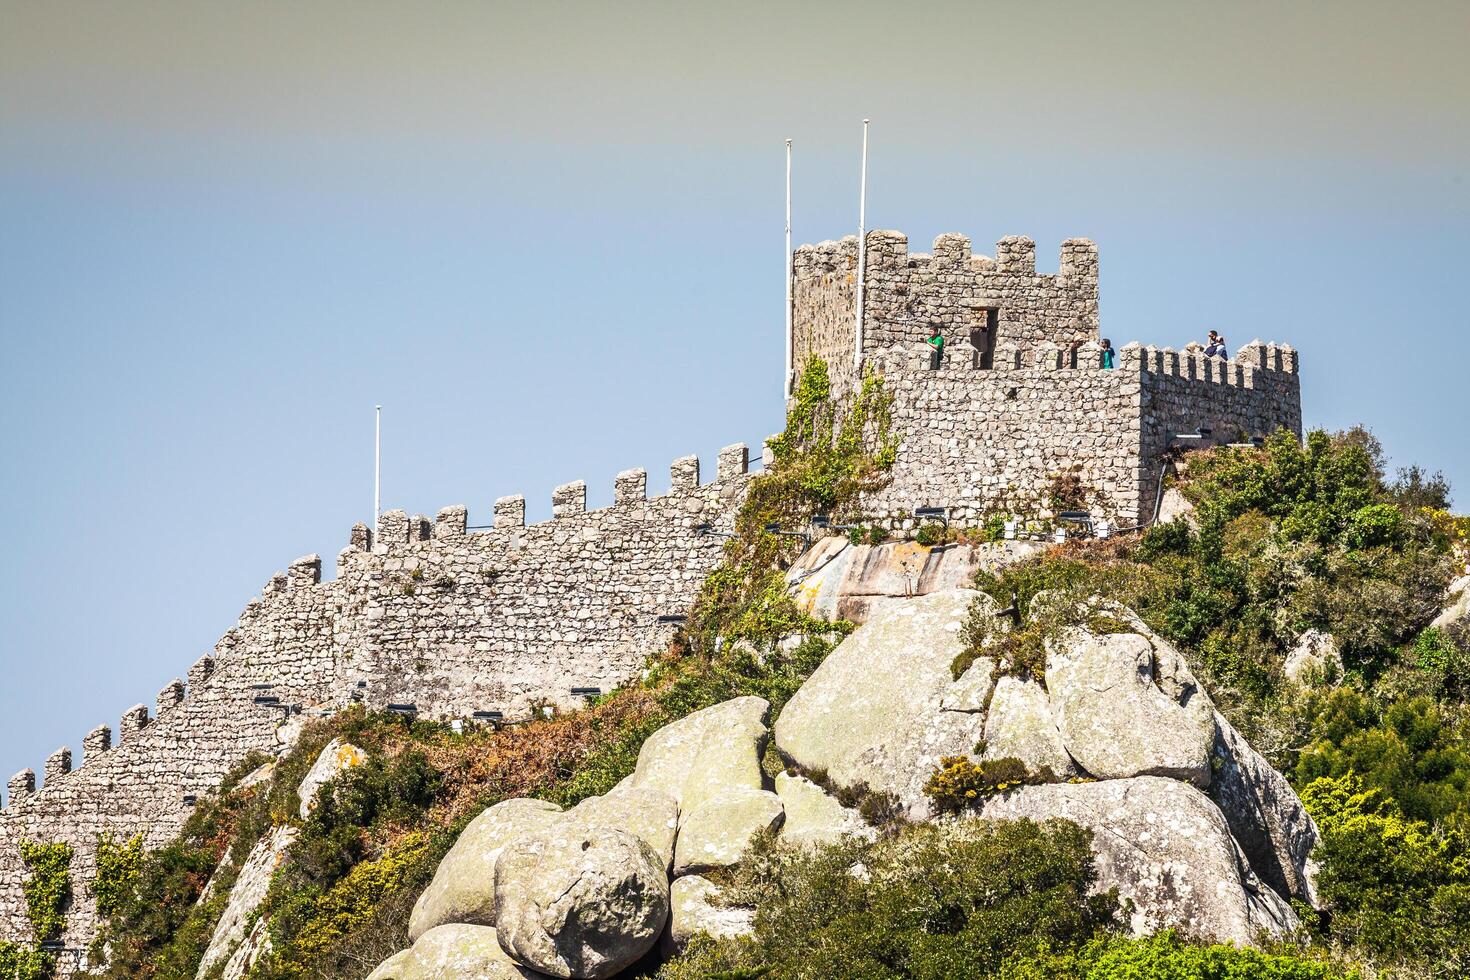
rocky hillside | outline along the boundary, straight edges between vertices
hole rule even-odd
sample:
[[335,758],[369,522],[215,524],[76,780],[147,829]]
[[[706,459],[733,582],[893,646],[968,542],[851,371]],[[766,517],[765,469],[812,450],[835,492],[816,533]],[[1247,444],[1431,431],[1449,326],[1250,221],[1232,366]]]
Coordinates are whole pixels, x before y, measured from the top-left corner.
[[[151,854],[116,840],[99,849],[98,903],[108,923],[92,955],[96,977],[756,977],[1453,977],[1470,972],[1470,662],[1464,520],[1447,514],[1447,487],[1414,469],[1388,480],[1372,439],[1361,432],[1192,454],[1172,490],[1171,520],[1140,535],[1054,546],[985,540],[999,531],[897,542],[863,524],[862,499],[886,477],[882,385],[844,413],[831,410],[816,364],[805,377],[773,467],[754,481],[723,558],[674,643],[637,681],[578,710],[503,728],[443,726],[354,710],[309,723],[280,758],[253,760],[194,812],[177,843]],[[803,525],[818,512],[852,528],[808,550],[764,529]],[[44,950],[0,951],[16,976],[39,976],[55,966]],[[66,896],[62,873],[36,877],[34,917]]]

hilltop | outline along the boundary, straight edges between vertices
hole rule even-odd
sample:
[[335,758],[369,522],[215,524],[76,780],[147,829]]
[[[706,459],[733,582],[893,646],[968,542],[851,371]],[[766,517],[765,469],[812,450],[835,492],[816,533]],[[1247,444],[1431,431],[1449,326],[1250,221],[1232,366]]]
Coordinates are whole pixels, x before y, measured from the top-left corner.
[[[520,911],[538,907],[534,883],[560,873],[534,861],[527,893],[514,886],[516,862],[572,834],[593,834],[612,869],[651,859],[658,872],[629,872],[651,897],[590,932],[597,888],[587,885],[553,949],[632,955],[632,972],[665,976],[1151,976],[1463,976],[1467,963],[1470,627],[1465,611],[1467,521],[1446,511],[1448,488],[1415,468],[1389,479],[1375,443],[1363,430],[1189,453],[1170,488],[1172,518],[1135,535],[1053,544],[1005,542],[998,522],[911,531],[923,544],[899,543],[861,511],[863,496],[889,479],[880,384],[868,402],[832,409],[818,362],[763,473],[750,479],[721,552],[678,631],[636,680],[578,707],[508,727],[449,725],[354,707],[306,724],[281,758],[250,757],[188,817],[177,840],[148,853],[135,840],[109,840],[99,853],[97,891],[106,976],[193,977],[247,877],[259,879],[231,946],[213,958],[214,975],[248,966],[249,977],[527,976],[525,962],[551,969]],[[812,545],[765,530],[806,523],[816,513],[851,529]],[[31,890],[38,934],[64,899],[64,870]],[[459,882],[453,868],[486,854],[495,898],[482,898],[485,871]],[[633,921],[656,904],[660,880],[674,920]],[[1109,838],[1144,843],[1145,857],[1130,864]],[[1189,811],[1201,830],[1159,831]]]

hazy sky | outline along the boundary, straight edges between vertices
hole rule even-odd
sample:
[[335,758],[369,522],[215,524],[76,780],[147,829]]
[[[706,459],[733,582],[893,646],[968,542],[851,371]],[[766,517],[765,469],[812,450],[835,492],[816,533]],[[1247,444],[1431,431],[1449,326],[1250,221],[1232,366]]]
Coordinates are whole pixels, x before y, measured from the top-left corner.
[[525,492],[531,519],[548,517],[551,486],[585,477],[592,506],[609,503],[614,472],[642,464],[662,490],[673,458],[763,436],[780,426],[783,139],[795,139],[797,241],[855,232],[859,120],[872,116],[869,225],[904,230],[919,251],[945,230],[968,233],[982,254],[1007,233],[1035,237],[1042,271],[1056,269],[1058,242],[1076,234],[1100,242],[1104,335],[1177,346],[1217,327],[1236,345],[1257,336],[1299,346],[1308,424],[1370,424],[1395,458],[1441,468],[1470,496],[1464,289],[1470,264],[1470,3],[1444,3],[614,4],[0,2],[0,501],[10,525],[0,577],[0,779],[44,756],[155,693],[209,648],[274,571],[313,550],[331,567],[352,523],[371,514],[372,404],[384,403],[385,505],[426,512],[461,502],[481,524],[495,496]]

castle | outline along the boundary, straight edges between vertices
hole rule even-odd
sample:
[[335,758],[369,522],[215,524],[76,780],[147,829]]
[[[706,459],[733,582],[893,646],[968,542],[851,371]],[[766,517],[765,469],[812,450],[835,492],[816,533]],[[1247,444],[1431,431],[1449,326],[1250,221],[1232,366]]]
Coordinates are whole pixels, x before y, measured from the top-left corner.
[[[1206,357],[1197,343],[1177,351],[1129,344],[1118,350],[1114,369],[1102,368],[1099,326],[1097,247],[1085,238],[1063,241],[1057,274],[1037,274],[1034,241],[1014,236],[999,240],[994,258],[973,255],[968,237],[947,233],[934,240],[932,254],[909,253],[905,235],[876,230],[867,234],[861,335],[856,326],[858,245],[856,237],[799,248],[794,255],[792,349],[797,370],[807,354],[822,356],[849,389],[855,383],[858,363],[881,374],[894,397],[894,423],[902,445],[891,485],[865,502],[865,511],[901,524],[916,506],[943,507],[953,524],[975,524],[991,513],[1052,516],[1051,489],[1059,477],[1072,477],[1092,515],[1131,527],[1152,517],[1164,458],[1173,446],[1245,441],[1285,428],[1300,435],[1302,421],[1297,356],[1293,348],[1252,342],[1228,359]],[[947,341],[939,370],[932,369],[925,339],[936,324]]]
[[[738,443],[720,450],[713,480],[702,483],[698,456],[672,463],[669,492],[651,497],[641,468],[617,474],[612,507],[589,511],[582,481],[555,489],[551,520],[527,526],[522,496],[497,499],[490,523],[471,527],[465,506],[444,507],[434,519],[394,510],[381,515],[377,527],[355,526],[328,582],[317,555],[305,556],[273,576],[209,653],[159,692],[152,712],[142,703],[123,712],[117,732],[103,724],[84,736],[81,766],[64,747],[45,761],[42,786],[29,768],[12,777],[0,820],[0,939],[28,941],[20,841],[66,841],[75,851],[65,945],[83,948],[95,934],[95,841],[103,832],[159,846],[176,836],[192,805],[252,750],[278,751],[305,718],[354,703],[411,705],[421,717],[449,719],[496,711],[510,719],[540,703],[574,704],[580,690],[609,689],[637,673],[648,655],[664,644],[722,554],[720,539],[700,530],[729,528],[751,474],[750,452]],[[1098,251],[1085,239],[1064,242],[1058,274],[1036,274],[1034,244],[1026,238],[1003,238],[993,259],[973,256],[964,236],[941,235],[931,255],[910,254],[902,234],[874,231],[867,236],[862,333],[857,326],[857,240],[799,248],[793,258],[792,345],[797,366],[809,352],[827,359],[839,390],[851,390],[860,370],[880,373],[893,397],[893,430],[900,440],[891,483],[864,503],[869,512],[910,527],[915,506],[942,506],[954,524],[975,524],[998,512],[1047,515],[1054,505],[1047,492],[1059,475],[1071,474],[1094,515],[1133,524],[1150,516],[1163,461],[1176,436],[1206,430],[1219,442],[1302,426],[1296,355],[1290,348],[1252,343],[1229,362],[1198,352],[1123,346],[1113,369],[1103,369],[1098,351]],[[924,339],[937,321],[948,342],[944,361],[932,370]]]

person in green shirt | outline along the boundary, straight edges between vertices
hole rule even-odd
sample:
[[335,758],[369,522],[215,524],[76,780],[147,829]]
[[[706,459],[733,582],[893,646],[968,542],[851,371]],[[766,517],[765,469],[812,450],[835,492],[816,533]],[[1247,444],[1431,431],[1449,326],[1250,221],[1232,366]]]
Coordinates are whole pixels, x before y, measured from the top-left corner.
[[1113,369],[1115,366],[1115,352],[1109,339],[1104,338],[1101,342],[1101,367],[1104,369]]
[[931,336],[925,341],[932,347],[931,358],[931,370],[938,370],[942,359],[944,342],[939,323],[931,323]]

